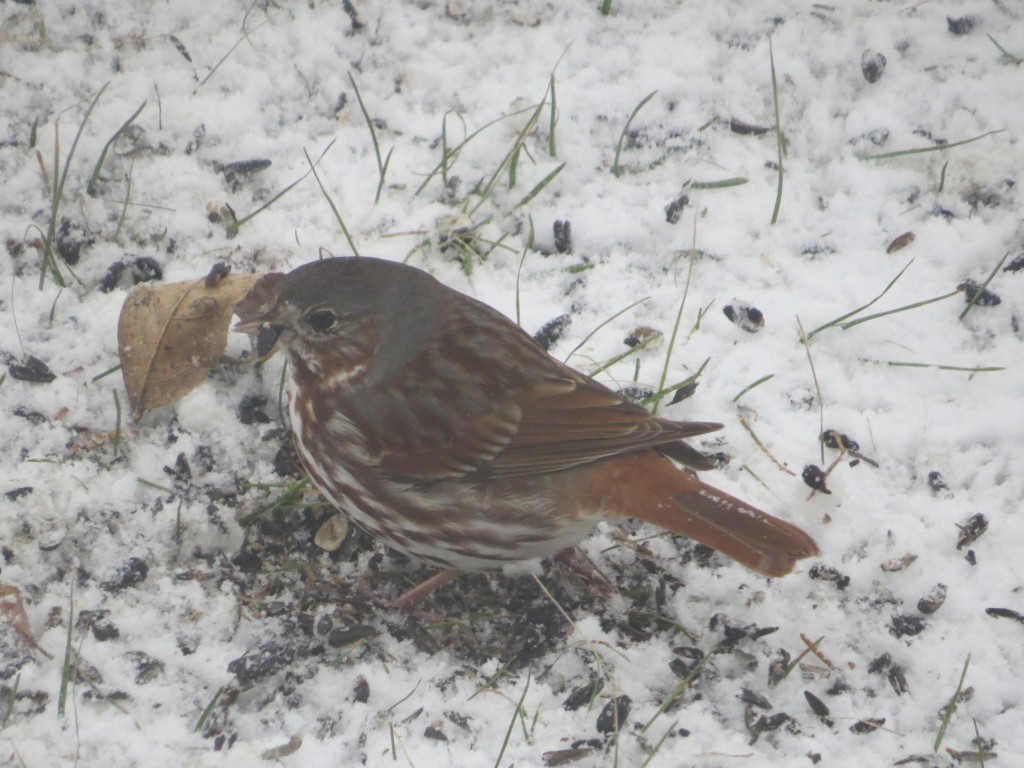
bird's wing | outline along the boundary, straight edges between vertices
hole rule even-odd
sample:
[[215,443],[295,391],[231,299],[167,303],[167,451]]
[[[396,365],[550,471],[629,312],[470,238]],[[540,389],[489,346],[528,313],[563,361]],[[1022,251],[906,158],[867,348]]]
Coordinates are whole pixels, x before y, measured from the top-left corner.
[[371,433],[382,435],[379,446],[369,446],[379,457],[381,470],[412,482],[471,476],[499,478],[556,472],[620,454],[671,443],[685,447],[677,441],[721,428],[717,423],[671,421],[653,417],[646,409],[628,401],[606,387],[551,358],[524,333],[518,353],[526,357],[509,356],[467,360],[468,350],[461,351],[458,375],[449,380],[443,374],[418,383],[405,377],[390,387],[361,394],[361,421],[373,422]]
[[539,383],[519,399],[521,413],[518,427],[512,440],[485,468],[489,476],[510,476],[558,471],[620,454],[671,443],[721,428],[721,424],[701,422],[676,422],[653,417],[645,408],[630,402],[591,379],[573,372],[573,376]]

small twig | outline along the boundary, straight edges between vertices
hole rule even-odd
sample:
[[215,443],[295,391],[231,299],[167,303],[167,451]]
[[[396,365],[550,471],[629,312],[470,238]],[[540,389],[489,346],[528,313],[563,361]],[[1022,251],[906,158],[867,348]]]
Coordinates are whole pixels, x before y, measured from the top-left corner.
[[800,638],[815,655],[830,669],[834,670],[835,666],[833,663],[818,647],[823,638],[818,641],[814,642],[803,633],[801,633]]
[[812,653],[812,648],[817,646],[825,639],[824,635],[812,643],[786,666],[779,678],[779,682],[787,677],[794,670],[807,654]]
[[790,475],[795,476],[796,474],[776,458],[755,433],[749,423],[745,420],[743,416],[738,416],[739,422],[747,431],[755,443],[769,458],[780,470]]
[[535,574],[531,574],[538,587],[542,592],[551,602],[561,614],[568,624],[572,627],[575,632],[585,639],[585,635],[578,629],[574,620],[569,615],[564,608]]
[[[840,453],[826,468],[823,472],[823,480],[827,480],[835,469],[843,460],[845,456],[849,453],[846,448],[840,448]],[[809,502],[816,494],[818,489],[812,489],[806,498]],[[822,462],[824,462],[824,441],[820,441],[822,448]]]

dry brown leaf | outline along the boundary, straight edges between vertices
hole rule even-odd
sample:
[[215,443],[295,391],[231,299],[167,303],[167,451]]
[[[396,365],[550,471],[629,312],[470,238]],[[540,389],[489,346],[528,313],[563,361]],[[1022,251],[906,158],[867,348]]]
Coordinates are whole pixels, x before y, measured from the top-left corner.
[[267,311],[276,297],[275,290],[278,284],[286,275],[279,272],[263,273],[243,298],[236,302],[234,310],[242,322],[247,322]]
[[0,616],[7,620],[22,640],[51,659],[54,657],[38,645],[32,633],[27,613],[18,587],[0,584]]
[[132,289],[125,301],[120,314],[118,334],[120,360],[133,418],[138,419],[146,410],[173,404],[203,381],[209,369],[220,362],[226,347],[228,330],[234,306],[259,279],[259,275],[233,276],[214,269],[208,277],[197,280],[163,285],[141,284]]

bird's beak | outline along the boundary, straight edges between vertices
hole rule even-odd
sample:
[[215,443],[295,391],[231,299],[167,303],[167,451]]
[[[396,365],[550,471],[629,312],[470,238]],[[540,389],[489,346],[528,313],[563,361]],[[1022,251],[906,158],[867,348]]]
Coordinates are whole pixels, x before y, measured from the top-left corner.
[[235,304],[234,311],[241,321],[233,327],[234,331],[248,334],[258,360],[263,360],[275,352],[287,327],[282,314],[285,310],[277,301],[277,288],[285,276],[281,273],[268,273],[259,278],[247,295]]
[[276,350],[286,327],[283,323],[275,323],[267,314],[238,322],[231,329],[236,332],[247,333],[250,337],[258,360],[262,360],[271,356]]

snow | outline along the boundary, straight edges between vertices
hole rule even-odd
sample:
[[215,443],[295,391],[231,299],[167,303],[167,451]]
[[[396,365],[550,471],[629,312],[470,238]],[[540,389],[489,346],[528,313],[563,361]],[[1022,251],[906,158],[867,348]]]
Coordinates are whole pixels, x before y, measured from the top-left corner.
[[[1024,57],[1022,8],[1006,0],[816,4],[782,0],[754,6],[708,0],[616,2],[604,17],[596,2],[353,2],[357,31],[340,3],[59,2],[3,4],[0,34],[0,229],[7,253],[0,261],[0,351],[5,367],[35,355],[57,375],[50,384],[7,377],[0,386],[0,584],[19,589],[38,650],[21,638],[10,615],[0,626],[0,764],[147,766],[495,765],[521,695],[525,719],[512,727],[501,765],[541,766],[551,750],[590,749],[569,765],[640,766],[670,729],[648,765],[886,765],[917,754],[921,765],[950,765],[946,748],[977,753],[975,728],[1004,766],[1024,751],[1024,627],[985,608],[1022,611],[1022,273],[999,271],[989,285],[1003,303],[964,311],[964,295],[812,337],[810,349],[828,427],[847,433],[878,466],[841,460],[827,481],[832,494],[811,494],[799,471],[821,461],[818,393],[797,323],[808,332],[872,300],[912,260],[904,275],[865,315],[944,295],[966,279],[984,282],[1002,257],[1021,254],[1022,72],[998,50]],[[626,350],[621,339],[643,324],[667,336],[599,375],[612,386],[638,382],[656,388],[684,286],[687,296],[666,382],[679,382],[709,359],[694,396],[659,413],[727,424],[699,446],[733,458],[705,479],[809,530],[823,554],[771,583],[719,557],[702,563],[685,544],[625,525],[646,549],[623,543],[621,529],[602,525],[582,548],[623,590],[608,596],[536,567],[454,581],[430,607],[451,621],[425,629],[383,606],[368,611],[346,590],[386,585],[390,574],[426,575],[367,548],[332,557],[312,546],[307,528],[324,510],[285,512],[294,535],[247,532],[237,520],[280,493],[277,422],[242,424],[242,398],[261,394],[276,421],[279,366],[223,368],[181,402],[131,423],[117,365],[117,318],[131,281],[98,290],[112,262],[154,258],[167,281],[196,278],[223,260],[237,272],[285,270],[348,246],[312,175],[230,236],[211,211],[249,215],[308,171],[312,157],[361,254],[408,261],[514,317],[518,271],[521,323],[531,333],[564,312],[573,320],[551,352],[563,358],[598,325],[640,298],[648,300],[605,325],[569,361],[584,372]],[[507,154],[530,113],[498,121],[478,134],[452,163],[453,193],[437,177],[415,192],[440,159],[443,119],[450,147],[492,121],[538,103],[555,80],[557,158],[548,155],[549,108],[525,142],[514,190],[504,174],[487,202],[457,205]],[[74,151],[59,211],[86,243],[63,291],[49,275],[40,290],[40,238],[49,224],[57,126],[61,171],[87,106],[106,83]],[[676,706],[640,732],[680,683],[669,667],[681,646],[711,652],[723,638],[722,613],[733,627],[779,628],[712,656]],[[480,237],[502,243],[468,273],[438,241],[441,221],[464,212]],[[769,39],[787,148],[779,223],[769,223],[776,194],[776,136],[733,133],[729,119],[774,128]],[[754,738],[744,720],[743,688],[765,696],[789,722]],[[336,627],[371,626],[376,635],[339,649],[303,626],[327,618]],[[539,619],[540,646],[499,675],[532,624],[505,617],[506,599]],[[815,656],[771,687],[769,664],[806,649],[800,634],[816,641],[834,669]],[[375,121],[382,156],[393,150],[379,204],[375,152],[348,73]],[[617,740],[597,731],[598,715],[613,696],[632,700]],[[144,101],[145,109],[109,152],[95,198],[84,189],[104,144]],[[282,651],[279,669],[241,681],[236,660],[257,658],[270,644]],[[744,302],[764,312],[766,327],[754,335],[731,324],[721,309]],[[83,669],[57,714],[68,625]],[[967,696],[953,715],[938,754],[932,746],[968,655]],[[591,708],[565,709],[565,697],[597,675],[605,685]],[[868,160],[873,155],[982,137],[941,152]],[[959,527],[980,512],[989,530],[958,550]],[[882,78],[868,84],[860,68],[866,49],[886,57]],[[273,165],[230,181],[220,166],[259,158]],[[573,253],[555,253],[554,221],[571,221]],[[886,652],[906,677],[907,691],[896,692],[890,667],[868,670]],[[633,120],[614,176],[615,148],[631,111],[656,90]],[[920,633],[895,637],[894,616],[924,619]],[[946,602],[927,616],[917,606],[941,582]],[[678,224],[666,223],[665,207],[683,193],[690,197]],[[889,362],[1006,369],[979,373],[893,365]],[[527,205],[514,206],[562,162],[563,171]],[[862,718],[886,718],[882,729],[860,735],[849,728]],[[716,190],[683,185],[740,177],[748,183]],[[627,625],[644,610],[665,619],[636,632]],[[829,723],[812,714],[805,690],[830,707]],[[850,579],[845,587],[810,574],[818,565]],[[104,635],[83,611],[102,612],[117,636]],[[302,743],[287,756],[260,757],[296,736]],[[796,474],[784,473],[741,424],[742,417],[771,454]],[[907,230],[915,241],[892,254],[885,247]],[[664,604],[641,604],[667,578]],[[557,592],[570,624],[533,578]],[[199,731],[200,716],[222,686],[225,692]],[[930,490],[929,472],[939,472],[949,489]],[[774,376],[733,403],[740,390],[767,374]],[[323,595],[333,584],[347,596],[336,605]],[[259,569],[247,572],[238,555],[252,552]],[[975,23],[961,35],[950,28],[965,16]],[[916,554],[901,571],[880,566]],[[192,476],[173,475],[180,453]]]

